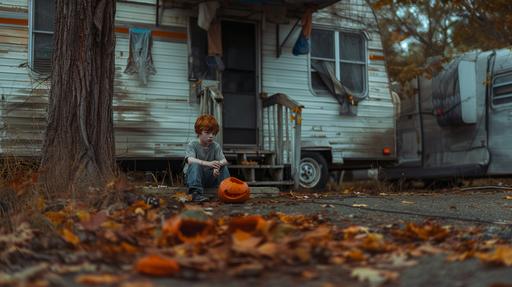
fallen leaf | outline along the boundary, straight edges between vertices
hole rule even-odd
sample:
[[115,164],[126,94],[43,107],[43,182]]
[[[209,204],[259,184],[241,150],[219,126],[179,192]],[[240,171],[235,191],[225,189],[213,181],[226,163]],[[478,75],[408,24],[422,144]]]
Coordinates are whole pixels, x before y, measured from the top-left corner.
[[305,270],[301,272],[301,277],[307,280],[309,280],[317,278],[319,276],[317,272],[313,270]]
[[80,222],[89,221],[91,219],[91,215],[88,211],[84,210],[78,210],[77,212],[76,210],[76,215],[78,218]]
[[437,247],[433,246],[429,243],[421,245],[415,249],[410,251],[409,254],[416,257],[421,256],[427,254],[438,254],[443,252],[443,250]]
[[370,230],[366,227],[360,226],[350,226],[344,229],[343,228],[344,238],[345,240],[354,238],[357,234],[362,233],[368,233],[369,231]]
[[368,207],[368,205],[366,204],[352,204],[353,207]]
[[110,285],[118,283],[121,279],[121,276],[114,275],[110,274],[83,274],[75,277],[75,282],[80,284],[91,285]]
[[43,262],[36,265],[24,268],[23,270],[12,274],[0,272],[0,286],[23,286],[27,284],[19,284],[25,282],[30,279],[46,271],[49,267],[48,263]]
[[393,230],[392,233],[395,237],[406,240],[412,241],[421,240],[426,241],[431,240],[441,242],[449,236],[449,229],[432,222],[427,222],[423,224],[408,223],[403,230]]
[[400,202],[403,204],[415,204],[415,202],[404,200]]
[[256,248],[257,245],[261,242],[263,238],[259,237],[256,237],[249,233],[237,229],[232,235],[233,242],[232,247],[232,249],[240,253],[248,253],[253,252]]
[[508,200],[512,200],[512,195],[507,195],[507,197],[506,195],[504,199]]
[[370,233],[365,236],[360,245],[361,248],[367,251],[372,252],[383,252],[389,250],[391,247],[389,243],[384,242],[383,237],[381,234],[375,233]]
[[257,248],[257,252],[261,255],[266,256],[272,258],[278,255],[279,246],[275,243],[269,242],[263,244]]
[[61,274],[72,273],[89,272],[93,272],[97,270],[98,268],[97,266],[90,263],[83,263],[78,265],[74,265],[64,264],[66,265],[61,264],[55,265],[55,264],[51,266],[51,270],[54,272]]
[[81,224],[84,228],[84,229],[92,231],[98,229],[108,218],[108,216],[106,211],[100,211],[100,212],[93,214],[95,215],[90,216],[88,220],[82,221]]
[[304,239],[307,240],[312,240],[329,239],[331,234],[331,228],[327,226],[323,225],[321,225],[314,230],[308,232],[304,235]]
[[136,281],[132,282],[125,282],[118,286],[123,287],[152,287],[154,286],[152,282],[148,281]]
[[478,258],[482,261],[489,263],[505,265],[506,266],[512,266],[512,246],[508,245],[498,245],[493,251],[486,253],[477,253],[476,256]]
[[230,268],[229,274],[232,276],[242,277],[257,276],[261,274],[264,269],[264,267],[261,263],[257,262],[253,262],[251,263],[243,264],[238,266],[231,269]]
[[357,249],[352,249],[345,254],[346,258],[352,261],[358,262],[366,260],[366,256],[365,255],[361,250]]
[[53,225],[57,226],[61,224],[66,220],[67,216],[67,215],[65,212],[61,211],[56,212],[54,211],[49,211],[43,214],[53,223]]
[[412,260],[408,259],[408,256],[404,253],[399,253],[397,254],[395,253],[390,256],[390,263],[392,267],[396,268],[400,268],[409,267],[417,265],[418,262],[416,260]]
[[180,266],[206,272],[215,270],[221,267],[219,261],[226,259],[219,256],[215,258],[211,258],[214,256],[194,255],[196,256],[179,257],[175,257]]
[[379,286],[384,283],[390,281],[396,280],[399,277],[397,272],[381,270],[374,269],[370,268],[362,267],[360,268],[356,268],[351,271],[351,276],[356,278],[362,282],[368,282],[370,286]]
[[66,228],[65,227],[62,231],[62,236],[64,240],[76,246],[77,245],[81,242],[80,241],[79,237],[74,234],[73,232]]
[[176,201],[184,203],[186,202],[190,202],[192,200],[192,196],[191,195],[184,192],[177,192],[170,197],[176,200]]
[[139,272],[145,274],[155,276],[172,276],[179,272],[180,268],[176,260],[158,255],[148,255],[138,260],[135,265],[135,269]]

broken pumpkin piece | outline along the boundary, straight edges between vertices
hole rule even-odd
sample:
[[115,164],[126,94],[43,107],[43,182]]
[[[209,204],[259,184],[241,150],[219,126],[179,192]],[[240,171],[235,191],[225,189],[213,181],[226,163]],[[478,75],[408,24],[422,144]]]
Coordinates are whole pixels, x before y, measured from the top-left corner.
[[232,233],[237,230],[241,230],[245,232],[253,233],[258,232],[265,232],[268,226],[267,222],[262,216],[258,215],[251,215],[249,216],[234,217],[229,223],[229,229]]
[[162,256],[158,255],[148,255],[142,258],[141,258],[136,262],[135,267],[136,271],[147,275],[156,276],[172,276],[178,273],[180,269],[178,264],[176,260]]
[[171,218],[164,222],[162,230],[163,237],[170,237],[175,238],[184,243],[197,243],[203,241],[211,231],[213,227],[213,222],[209,216],[200,209],[196,209],[192,210],[187,210]]

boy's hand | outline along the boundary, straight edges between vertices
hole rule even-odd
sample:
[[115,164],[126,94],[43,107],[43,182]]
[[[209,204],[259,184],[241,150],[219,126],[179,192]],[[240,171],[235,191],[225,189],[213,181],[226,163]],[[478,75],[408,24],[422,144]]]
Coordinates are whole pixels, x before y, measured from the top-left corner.
[[219,161],[210,161],[212,162],[207,162],[207,166],[212,168],[215,169],[219,169],[223,166],[222,165]]
[[213,176],[215,177],[219,176],[220,172],[220,170],[215,168],[214,168],[213,172]]

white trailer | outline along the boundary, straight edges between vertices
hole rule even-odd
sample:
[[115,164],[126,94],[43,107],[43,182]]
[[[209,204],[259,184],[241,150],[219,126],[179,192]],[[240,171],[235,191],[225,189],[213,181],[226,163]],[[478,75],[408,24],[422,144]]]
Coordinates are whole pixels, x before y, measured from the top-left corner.
[[[203,112],[213,113],[220,119],[222,128],[218,138],[223,144],[225,152],[232,158],[232,169],[239,168],[251,184],[289,185],[296,182],[307,188],[322,187],[326,182],[329,169],[340,168],[368,167],[395,160],[395,130],[394,111],[380,38],[374,15],[364,0],[339,1],[325,0],[295,1],[232,1],[216,10],[216,16],[221,25],[224,69],[213,73],[204,58],[207,52],[208,33],[197,26],[198,6],[204,1],[164,0],[118,0],[116,15],[116,65],[114,109],[116,157],[123,160],[182,160],[185,143],[195,138],[193,126],[196,117]],[[0,0],[0,154],[35,157],[39,155],[46,123],[48,96],[48,77],[51,66],[54,0]],[[124,73],[130,51],[129,30],[135,27],[149,29],[152,35],[151,53],[156,73],[149,76],[146,85],[137,76]],[[320,9],[314,13],[310,53],[296,56],[291,53],[301,29],[300,19],[311,7]],[[331,69],[330,80],[352,91],[349,95],[335,97],[325,84],[326,74],[316,68],[319,64]],[[251,158],[258,164],[243,167],[242,161],[251,163]]]

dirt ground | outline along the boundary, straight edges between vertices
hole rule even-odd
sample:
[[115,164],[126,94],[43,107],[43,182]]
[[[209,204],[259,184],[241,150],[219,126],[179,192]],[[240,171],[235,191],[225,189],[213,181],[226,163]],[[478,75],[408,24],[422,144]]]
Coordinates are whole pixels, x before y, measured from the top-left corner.
[[[491,245],[495,242],[512,244],[512,190],[502,183],[478,184],[481,188],[452,188],[420,189],[411,186],[396,190],[379,185],[346,185],[321,192],[282,192],[277,196],[265,198],[254,198],[243,204],[224,204],[215,199],[203,204],[184,203],[186,207],[204,209],[214,220],[254,214],[269,218],[278,214],[302,216],[313,218],[316,224],[327,224],[341,230],[355,226],[376,234],[388,234],[392,228],[402,230],[412,223],[423,224],[430,221],[451,231],[456,230],[469,233],[457,236],[465,240],[483,242]],[[512,254],[504,255],[504,261],[511,264],[490,264],[471,256],[462,260],[448,260],[447,254],[428,244],[417,249],[423,248],[421,257],[395,258],[392,264],[384,264],[379,253],[372,253],[360,264],[332,264],[315,259],[299,265],[278,265],[256,272],[249,271],[240,276],[231,276],[221,272],[200,272],[184,269],[178,277],[156,278],[131,272],[130,261],[119,265],[105,261],[90,270],[95,272],[130,273],[128,281],[116,282],[104,286],[283,286],[318,286],[322,287],[339,286],[485,286],[494,287],[512,286]],[[42,286],[88,286],[75,280],[82,271],[67,273],[61,276],[47,276]],[[370,270],[386,270],[394,275],[384,280],[373,280],[370,275],[359,276],[353,272],[357,269]],[[2,271],[8,274],[21,269],[13,267]],[[44,252],[38,255],[44,261]],[[72,259],[62,256],[64,261]]]

